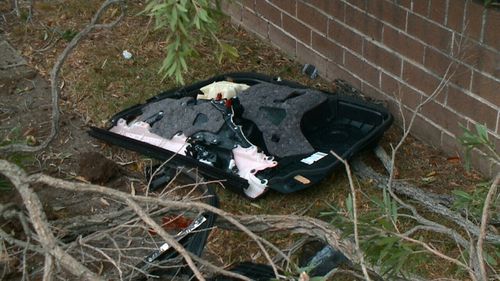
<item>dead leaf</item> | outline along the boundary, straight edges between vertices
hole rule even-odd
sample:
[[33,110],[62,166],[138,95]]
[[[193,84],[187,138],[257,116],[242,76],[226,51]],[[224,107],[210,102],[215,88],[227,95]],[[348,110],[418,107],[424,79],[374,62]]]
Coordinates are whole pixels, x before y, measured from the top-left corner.
[[87,183],[91,184],[90,183],[88,180],[81,176],[77,176],[73,179],[86,183]]
[[460,157],[456,156],[452,157],[448,157],[447,160],[449,163],[456,164],[460,164],[461,162],[461,161]]
[[109,207],[110,205],[110,203],[106,200],[104,198],[100,198],[101,203],[105,204],[104,205]]
[[134,185],[134,184],[132,181],[130,187],[131,191],[130,192],[132,196],[135,196],[136,195],[136,191]]
[[431,172],[426,175],[426,177],[430,177],[438,175],[437,174],[437,172],[433,171]]

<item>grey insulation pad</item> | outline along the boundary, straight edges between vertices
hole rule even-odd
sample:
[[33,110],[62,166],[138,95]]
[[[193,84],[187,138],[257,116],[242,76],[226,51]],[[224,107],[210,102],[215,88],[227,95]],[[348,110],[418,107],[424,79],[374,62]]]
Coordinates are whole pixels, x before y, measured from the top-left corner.
[[304,114],[326,101],[327,97],[321,92],[309,89],[299,89],[267,83],[261,83],[251,87],[239,94],[238,97],[244,109],[243,117],[254,122],[263,134],[263,138],[270,154],[281,157],[313,153],[314,149],[302,133],[300,126],[301,120]]
[[216,133],[221,129],[225,122],[220,111],[215,108],[210,102],[198,102],[194,105],[194,98],[189,97],[185,97],[180,99],[172,99],[168,98],[146,105],[143,109],[143,113],[139,118],[140,121],[144,121],[161,111],[165,112],[163,118],[153,124],[152,128],[152,132],[156,134],[169,139],[181,132],[188,137],[200,131],[206,131]]

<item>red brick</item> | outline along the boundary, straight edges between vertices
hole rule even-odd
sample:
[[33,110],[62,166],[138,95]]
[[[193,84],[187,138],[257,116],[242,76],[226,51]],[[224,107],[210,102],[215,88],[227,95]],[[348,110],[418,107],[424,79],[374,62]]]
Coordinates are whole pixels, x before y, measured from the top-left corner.
[[330,59],[331,59],[337,63],[342,63],[343,51],[341,47],[335,43],[324,36],[319,34],[318,33],[313,31],[312,34],[312,47],[324,56]]
[[449,87],[448,92],[447,105],[457,111],[469,117],[482,124],[486,124],[489,128],[493,128],[496,126],[497,116],[497,110],[468,95],[458,88],[454,87]]
[[460,87],[466,89],[470,89],[471,85],[472,75],[472,69],[468,66],[465,65],[461,63],[456,63],[458,64],[454,64],[451,68],[450,81],[451,82]]
[[396,3],[399,5],[408,9],[411,9],[411,0],[396,0]]
[[[497,121],[496,133],[499,134],[500,134],[500,112],[499,110]],[[496,146],[499,150],[500,148],[500,142],[499,140],[498,146]]]
[[495,137],[492,137],[491,133],[490,136],[490,140],[493,140],[491,141],[495,144],[495,148],[497,149],[500,149],[500,135],[497,134]]
[[344,14],[345,4],[340,0],[327,0],[329,1],[321,0],[307,0],[307,2],[316,7],[320,10],[335,18],[341,20],[339,21],[343,21],[345,13]]
[[298,61],[304,64],[310,64],[315,65],[320,75],[324,76],[327,72],[327,62],[326,58],[323,57],[314,51],[309,47],[299,42],[297,42],[297,50],[296,52]]
[[487,175],[491,178],[495,177],[496,175],[500,174],[500,165],[497,161],[497,163],[492,163],[491,171],[489,175]]
[[337,19],[344,21],[345,17],[345,4],[340,0],[330,0],[326,1],[322,0],[309,0],[314,3],[315,3],[316,6],[321,8],[324,12]]
[[411,38],[404,33],[385,24],[383,34],[383,43],[390,48],[404,56],[410,59],[419,63],[424,63],[424,50],[425,48],[423,44]]
[[429,15],[430,19],[441,24],[445,24],[445,18],[447,10],[447,4],[448,0],[431,0],[430,7]]
[[329,25],[328,38],[336,41],[343,45],[347,48],[360,54],[362,53],[363,40],[361,36],[333,20],[329,20]]
[[234,1],[230,1],[226,0],[226,1],[221,2],[221,8],[224,13],[230,15],[232,19],[233,20],[237,22],[241,22],[242,18],[242,5],[239,3]]
[[435,102],[431,101],[423,106],[421,111],[423,115],[442,127],[449,132],[455,135],[459,135],[463,132],[459,124],[464,124],[468,121],[459,115],[451,111],[447,108]]
[[390,96],[395,97],[399,95],[400,90],[402,86],[400,82],[397,80],[386,74],[382,72],[381,75],[381,82],[380,89],[386,94]]
[[425,52],[425,61],[424,66],[430,70],[437,75],[442,77],[445,73],[448,68],[448,66],[452,63],[453,59],[449,56],[431,47],[427,46]]
[[493,161],[485,156],[484,153],[479,152],[479,150],[475,149],[474,149],[471,154],[471,166],[476,170],[482,173],[487,177],[495,176],[498,174],[493,174],[492,169],[498,170],[497,166],[493,168],[492,165],[494,164]]
[[417,1],[413,1],[413,12],[421,15],[425,17],[427,17],[429,13],[429,7],[430,1],[428,0],[415,0]]
[[390,52],[366,40],[364,42],[364,51],[363,55],[369,60],[375,64],[392,73],[399,76],[401,72],[401,59],[393,53]]
[[478,2],[474,1],[468,1],[466,9],[465,26],[465,35],[474,39],[479,40],[480,38],[483,18],[482,17],[484,9],[485,11],[484,5]]
[[256,10],[259,15],[279,26],[281,26],[281,11],[272,5],[265,1],[257,1],[256,6]]
[[295,18],[291,17],[286,14],[282,14],[282,23],[283,29],[295,36],[298,39],[304,43],[308,45],[312,44],[311,43],[311,29],[295,19]]
[[[468,66],[457,61],[455,59],[432,48],[427,47],[426,49],[425,66],[434,73],[439,76],[448,79],[455,84],[465,89],[469,89],[471,80],[472,73],[472,69]],[[444,76],[448,70],[447,77]]]
[[430,21],[426,20],[414,15],[409,15],[408,22],[408,33],[419,38],[424,42],[446,52],[450,51],[451,44],[452,34],[451,32]]
[[441,149],[445,152],[446,156],[455,156],[462,157],[463,155],[463,148],[459,143],[456,137],[447,133],[443,132],[442,134],[441,145]]
[[405,85],[402,85],[401,90],[396,97],[402,104],[414,110],[426,99],[423,95],[409,87]]
[[361,89],[361,80],[355,77],[351,74],[340,67],[337,63],[329,61],[328,63],[327,61],[327,71],[326,78],[331,81],[335,80],[336,79],[341,79],[347,81],[352,86],[357,89]]
[[259,17],[252,12],[245,8],[243,8],[242,19],[243,25],[250,30],[259,35],[265,38],[267,38],[268,28],[268,22],[263,19]]
[[382,22],[370,16],[365,13],[361,12],[354,8],[347,6],[346,9],[346,13],[345,20],[346,24],[360,31],[366,35],[378,41],[381,41],[382,33],[382,29],[383,25]]
[[297,4],[297,14],[298,18],[308,25],[314,28],[318,31],[326,34],[328,21],[327,17],[317,9],[306,4],[300,1]]
[[381,80],[381,87],[383,91],[393,97],[397,102],[402,104],[413,110],[424,100],[424,96],[418,92],[409,87],[405,84],[401,82],[394,79],[386,74],[382,73]]
[[370,0],[372,1],[368,1],[368,12],[372,14],[377,18],[382,21],[384,21],[402,30],[405,30],[407,13],[406,11],[396,4],[388,1],[376,1]]
[[372,85],[372,86],[379,87],[379,70],[376,68],[370,65],[365,61],[354,55],[349,52],[345,52],[345,67],[354,73],[365,81]]
[[417,115],[413,124],[413,131],[412,135],[435,147],[439,147],[441,143],[441,129],[436,127],[421,117],[421,116]]
[[[366,6],[367,0],[350,0],[346,2],[350,3],[348,4],[354,5],[361,9],[365,10],[367,5]],[[370,0],[368,2],[372,1],[374,0]]]
[[255,11],[255,1],[257,0],[243,0],[242,2],[243,6],[248,8],[252,10],[253,11]]
[[361,89],[362,92],[369,97],[378,101],[383,101],[385,105],[386,103],[387,105],[387,100],[391,98],[389,97],[383,93],[378,89],[364,82],[362,82]]
[[450,28],[456,31],[461,32],[463,29],[463,18],[465,9],[465,5],[466,1],[464,0],[452,0],[448,1],[450,2],[448,6],[448,16],[446,25]]
[[472,81],[472,92],[487,100],[496,105],[500,105],[500,96],[499,92],[500,86],[500,82],[488,77],[484,76],[484,75],[474,71]]
[[296,40],[290,36],[285,33],[279,28],[272,24],[270,24],[269,27],[269,38],[273,44],[274,44],[282,50],[284,51],[288,54],[294,56],[296,52]]
[[[296,5],[296,0],[267,0],[276,6],[284,11],[285,11],[291,15],[296,16],[296,9],[297,3]],[[260,1],[264,1],[262,0],[257,0]]]
[[[414,87],[421,91],[428,96],[434,93],[438,87],[440,80],[433,75],[427,72],[423,69],[411,63],[405,61],[403,67],[403,80]],[[439,93],[436,99],[441,102],[443,102],[445,97],[444,97],[443,93]]]
[[482,71],[490,74],[494,77],[500,78],[500,51],[496,51],[486,48],[486,46],[472,39],[469,39],[455,34],[455,47],[453,51],[456,55],[454,56],[459,60],[471,67]]
[[500,50],[500,11],[497,9],[488,9],[487,12],[487,16],[484,33],[484,42],[488,45],[494,48],[498,51]]

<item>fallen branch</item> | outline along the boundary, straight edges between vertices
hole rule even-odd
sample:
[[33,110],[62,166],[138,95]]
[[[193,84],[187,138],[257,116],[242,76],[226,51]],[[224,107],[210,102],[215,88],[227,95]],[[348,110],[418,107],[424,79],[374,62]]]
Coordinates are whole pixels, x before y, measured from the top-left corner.
[[99,277],[84,266],[70,255],[65,252],[58,244],[50,229],[41,203],[38,197],[29,187],[28,176],[19,167],[4,160],[0,160],[0,170],[4,176],[8,178],[22,197],[25,206],[28,211],[32,225],[38,235],[38,239],[44,250],[60,262],[62,266],[78,278],[82,280],[101,280]]
[[[59,120],[60,116],[59,103],[60,90],[59,85],[59,73],[67,58],[84,37],[88,35],[92,31],[96,29],[111,28],[115,26],[124,16],[125,6],[122,0],[106,0],[101,6],[96,13],[89,24],[72,39],[57,59],[50,73],[52,109],[51,122],[51,131],[48,137],[43,142],[36,146],[31,146],[23,144],[11,144],[0,147],[0,151],[17,152],[36,152],[46,148],[53,140],[58,133],[59,129]],[[108,9],[108,8],[115,4],[120,6],[121,13],[115,20],[107,24],[98,24],[102,16]]]
[[[462,217],[461,215],[444,206],[429,196],[423,191],[403,181],[394,181],[392,184],[392,188],[395,193],[402,195],[417,201],[417,202],[428,210],[434,213],[439,214],[449,219],[453,222],[462,227],[476,237],[478,237],[481,231],[479,227],[467,219]],[[389,182],[388,177],[381,175],[365,164],[358,159],[353,161],[353,167],[356,174],[362,178],[368,180],[374,180],[379,184],[375,185],[381,189],[386,187]],[[500,243],[500,235],[491,233],[487,233],[485,238],[488,242],[499,245]]]
[[484,280],[488,280],[488,277],[484,260],[483,247],[484,241],[487,234],[487,228],[489,217],[490,211],[490,207],[492,202],[495,198],[493,197],[496,195],[498,186],[500,182],[500,175],[497,175],[492,184],[486,197],[483,209],[481,222],[480,233],[478,238],[476,250],[478,258],[479,265],[481,276]]

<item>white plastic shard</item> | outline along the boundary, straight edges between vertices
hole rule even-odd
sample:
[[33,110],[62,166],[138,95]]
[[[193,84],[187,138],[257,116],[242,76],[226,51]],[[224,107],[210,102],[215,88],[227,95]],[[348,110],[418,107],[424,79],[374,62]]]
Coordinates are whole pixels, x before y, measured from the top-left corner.
[[186,155],[185,152],[186,148],[189,144],[186,142],[187,138],[182,134],[175,135],[172,139],[166,139],[160,136],[150,132],[151,128],[149,124],[145,122],[140,121],[131,123],[132,124],[128,125],[125,119],[119,119],[116,126],[112,127],[110,130],[111,132],[126,136],[130,138],[134,139],[154,145],[182,155]]
[[267,180],[262,180],[254,175],[259,171],[276,166],[278,163],[271,157],[266,156],[264,153],[258,152],[258,148],[254,145],[248,148],[245,148],[238,146],[232,150],[234,158],[235,163],[238,169],[238,175],[242,178],[246,179],[250,186],[246,189],[244,191],[246,195],[252,198],[256,198],[267,190]]
[[245,84],[226,81],[217,81],[219,82],[214,82],[208,85],[201,88],[200,90],[204,95],[198,95],[196,99],[205,99],[207,100],[216,99],[218,94],[221,94],[221,99],[228,99],[232,98],[236,96],[241,92],[250,87]]

